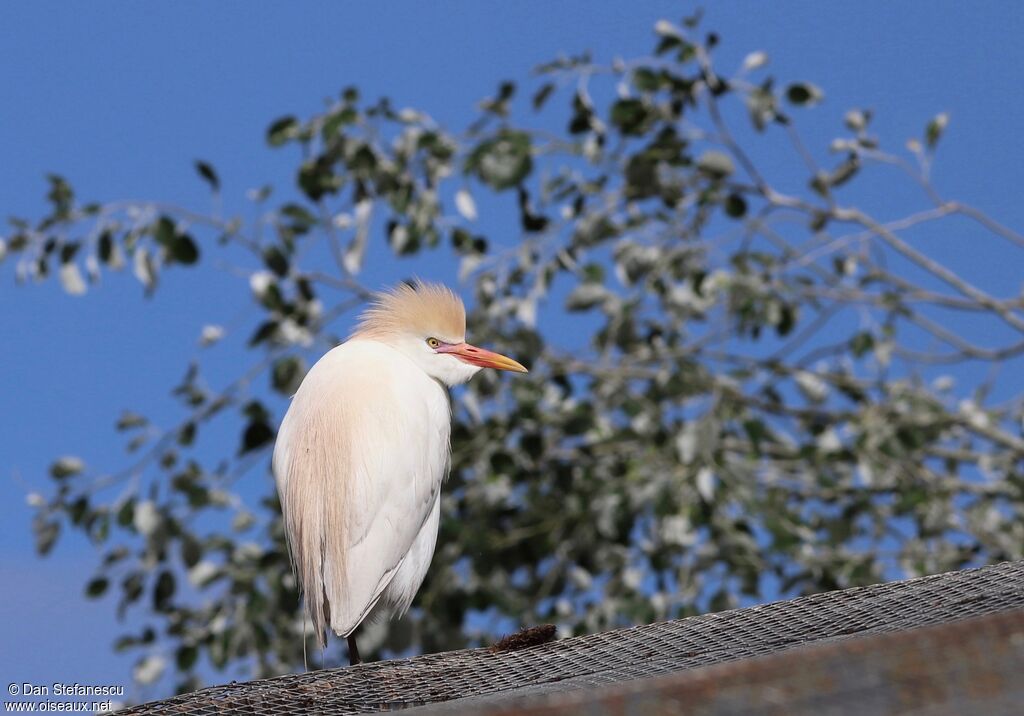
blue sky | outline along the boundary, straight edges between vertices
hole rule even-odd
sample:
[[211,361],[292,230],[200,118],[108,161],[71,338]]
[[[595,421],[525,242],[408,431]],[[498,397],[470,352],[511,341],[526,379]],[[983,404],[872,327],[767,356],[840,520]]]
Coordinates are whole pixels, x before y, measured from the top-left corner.
[[[358,84],[366,96],[391,95],[396,105],[422,108],[451,129],[464,127],[501,78],[525,79],[533,66],[558,54],[591,49],[599,60],[649,52],[654,21],[686,14],[692,6],[671,2],[433,2],[429,3],[126,3],[5,3],[0,11],[0,98],[0,209],[4,215],[40,216],[47,171],[67,175],[83,199],[156,198],[205,210],[209,199],[191,164],[198,157],[214,162],[221,176],[227,209],[242,209],[245,190],[268,182],[287,187],[295,156],[265,147],[264,129],[276,116],[316,112],[345,85]],[[107,276],[101,288],[73,300],[54,283],[16,287],[9,264],[0,266],[0,397],[0,581],[0,673],[22,682],[128,683],[131,659],[111,654],[110,643],[119,631],[110,602],[85,602],[80,594],[95,561],[91,547],[76,538],[64,540],[46,561],[34,557],[25,493],[48,488],[45,469],[55,454],[79,454],[93,465],[116,469],[123,458],[111,424],[125,406],[166,416],[168,390],[197,351],[196,338],[203,323],[229,323],[246,309],[243,279],[217,272],[170,272],[153,300],[143,301],[139,285],[128,275]],[[892,3],[877,1],[852,3],[711,3],[704,24],[721,32],[721,66],[732,68],[751,50],[767,50],[776,77],[811,80],[826,91],[826,103],[801,118],[810,145],[823,146],[849,107],[874,107],[874,130],[893,145],[919,133],[935,112],[947,110],[953,119],[940,151],[935,177],[939,190],[977,205],[1011,226],[1024,227],[1020,188],[1024,109],[1019,68],[1024,66],[1024,11],[1015,4]],[[966,251],[955,232],[939,237],[982,285],[1007,286],[1019,284],[1019,265],[983,259]],[[391,264],[374,267],[366,280],[376,285],[403,276],[407,269]],[[870,198],[882,214],[898,211],[903,195],[889,192]],[[515,229],[483,216],[481,225],[489,234],[513,241]],[[241,354],[225,351],[213,369],[226,377]]]

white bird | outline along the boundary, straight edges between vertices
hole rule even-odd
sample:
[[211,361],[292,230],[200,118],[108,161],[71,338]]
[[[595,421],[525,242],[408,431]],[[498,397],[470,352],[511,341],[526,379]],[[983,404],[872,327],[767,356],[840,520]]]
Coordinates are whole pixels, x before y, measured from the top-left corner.
[[484,367],[523,372],[528,370],[513,359],[465,343],[465,310],[459,297],[442,285],[418,282],[377,294],[348,340],[325,354],[309,371],[293,398],[279,430],[273,457],[273,466],[292,562],[318,642],[323,649],[327,627],[348,640],[350,662],[360,663],[354,632],[368,617],[404,615],[424,579],[434,551],[438,531],[441,484],[449,469],[451,416],[447,388],[464,383]]

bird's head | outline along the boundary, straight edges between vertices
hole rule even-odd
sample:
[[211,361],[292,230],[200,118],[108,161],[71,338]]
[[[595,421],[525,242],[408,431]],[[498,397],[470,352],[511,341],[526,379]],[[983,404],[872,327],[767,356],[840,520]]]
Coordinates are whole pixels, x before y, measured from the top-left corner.
[[497,353],[468,344],[465,339],[466,323],[465,311],[462,301],[454,292],[442,285],[417,281],[413,286],[403,283],[392,289],[377,294],[369,306],[362,314],[351,338],[375,340],[386,343],[406,355],[427,374],[449,386],[465,383],[482,368],[527,372],[526,368],[516,361]]

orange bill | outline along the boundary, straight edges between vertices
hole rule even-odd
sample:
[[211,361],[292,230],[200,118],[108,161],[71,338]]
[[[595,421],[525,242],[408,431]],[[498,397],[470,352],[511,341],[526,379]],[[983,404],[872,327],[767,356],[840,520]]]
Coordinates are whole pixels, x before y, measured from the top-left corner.
[[529,371],[518,362],[501,354],[494,352],[465,343],[443,345],[437,349],[437,353],[451,353],[465,363],[480,367],[525,373]]

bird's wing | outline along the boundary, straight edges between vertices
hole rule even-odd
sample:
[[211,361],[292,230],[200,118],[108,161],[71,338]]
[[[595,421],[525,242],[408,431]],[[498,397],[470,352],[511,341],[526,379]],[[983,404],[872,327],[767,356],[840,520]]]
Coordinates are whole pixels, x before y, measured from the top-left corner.
[[405,357],[388,346],[370,341],[351,341],[329,352],[311,369],[294,397],[279,432],[273,464],[294,566],[302,584],[307,608],[319,636],[327,624],[337,633],[347,637],[372,609],[400,566],[433,507],[448,465],[450,418],[446,391]]

